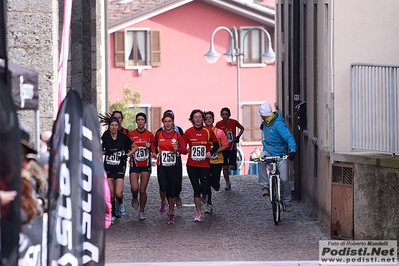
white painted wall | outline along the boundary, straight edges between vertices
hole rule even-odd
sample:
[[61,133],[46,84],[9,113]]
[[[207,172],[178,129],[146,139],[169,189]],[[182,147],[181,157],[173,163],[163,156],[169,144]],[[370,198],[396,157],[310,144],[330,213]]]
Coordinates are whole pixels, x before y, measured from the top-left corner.
[[333,71],[335,102],[335,152],[350,152],[350,63],[358,62],[387,64],[399,64],[399,49],[398,45],[399,37],[399,18],[396,13],[399,9],[399,1],[395,0],[384,0],[380,1],[368,0],[332,0],[334,16],[333,23],[334,30],[333,33]]

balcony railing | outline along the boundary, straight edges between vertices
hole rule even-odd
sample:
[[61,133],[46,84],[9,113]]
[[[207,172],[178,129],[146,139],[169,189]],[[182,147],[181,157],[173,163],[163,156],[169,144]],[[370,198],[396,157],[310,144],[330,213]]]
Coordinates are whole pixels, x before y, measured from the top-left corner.
[[357,151],[364,150],[390,153],[393,155],[397,154],[399,149],[399,144],[398,84],[398,71],[399,65],[388,65],[357,63],[351,64],[351,145],[352,151]]

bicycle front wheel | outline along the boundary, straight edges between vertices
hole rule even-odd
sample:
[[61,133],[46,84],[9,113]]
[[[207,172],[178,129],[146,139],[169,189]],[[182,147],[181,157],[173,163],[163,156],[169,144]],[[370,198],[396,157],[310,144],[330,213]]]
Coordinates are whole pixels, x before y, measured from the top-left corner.
[[280,220],[280,206],[278,196],[279,191],[278,190],[277,178],[278,177],[274,176],[272,178],[272,204],[273,216],[274,224],[277,225]]

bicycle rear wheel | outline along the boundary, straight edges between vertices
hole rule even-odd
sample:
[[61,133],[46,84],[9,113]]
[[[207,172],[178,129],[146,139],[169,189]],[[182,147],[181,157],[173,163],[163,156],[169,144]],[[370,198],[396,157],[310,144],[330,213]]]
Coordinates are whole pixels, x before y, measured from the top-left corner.
[[272,178],[272,204],[273,216],[274,224],[277,225],[280,220],[280,206],[278,198],[278,189],[277,178],[278,177],[274,176]]

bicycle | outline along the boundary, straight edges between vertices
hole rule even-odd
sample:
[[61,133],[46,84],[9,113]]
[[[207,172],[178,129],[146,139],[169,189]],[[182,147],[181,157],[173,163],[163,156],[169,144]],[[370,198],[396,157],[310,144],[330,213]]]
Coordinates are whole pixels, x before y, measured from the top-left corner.
[[277,168],[277,162],[281,160],[286,160],[288,157],[288,155],[280,156],[263,156],[259,158],[259,161],[265,162],[270,165],[269,174],[269,190],[270,196],[269,196],[272,206],[274,224],[277,225],[280,221],[280,215],[281,211],[284,207],[281,201],[280,186],[280,174]]

